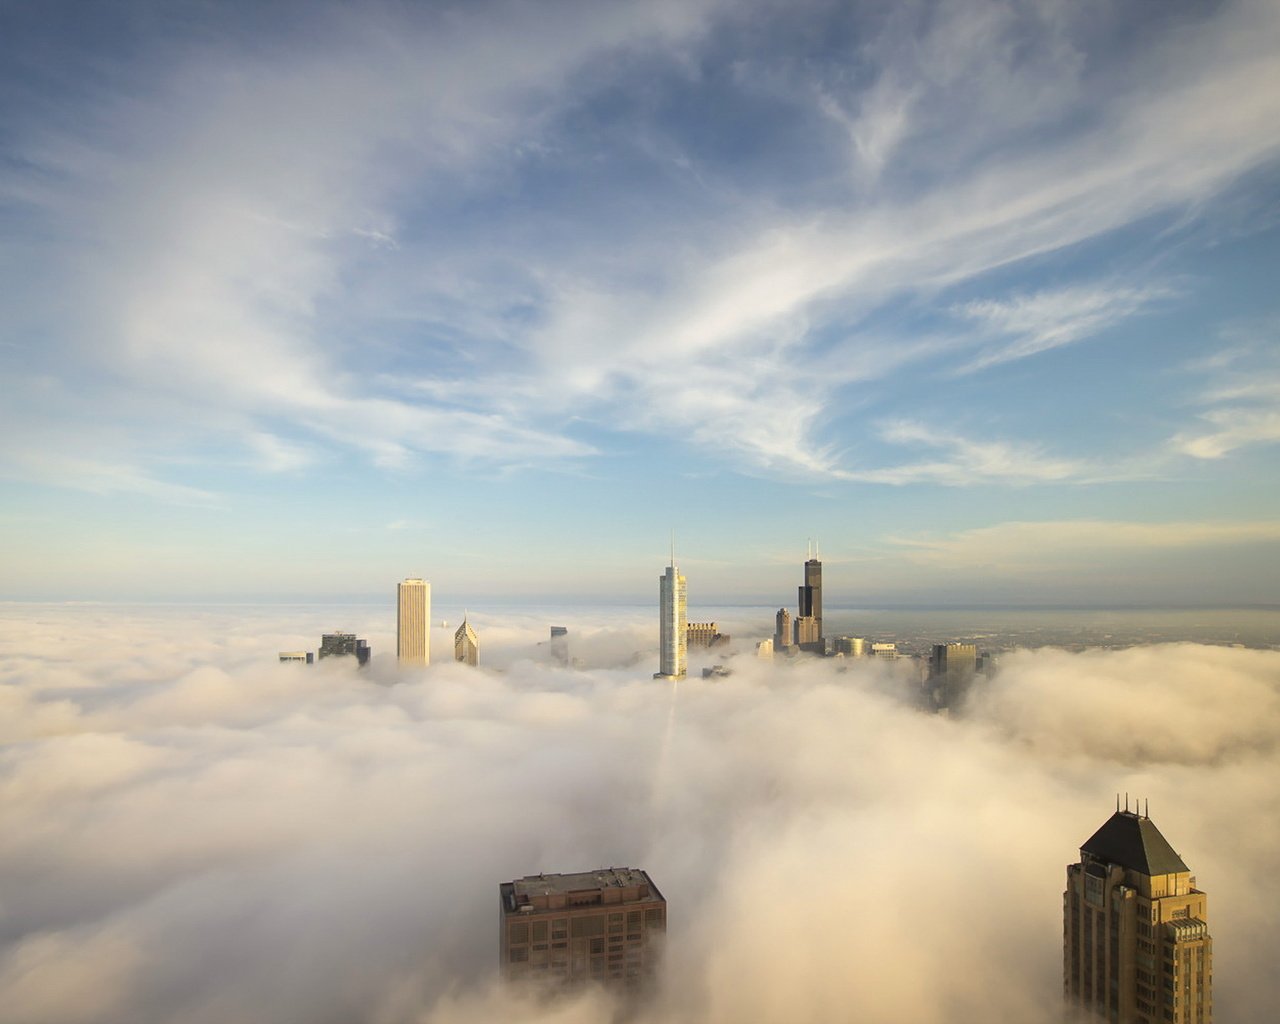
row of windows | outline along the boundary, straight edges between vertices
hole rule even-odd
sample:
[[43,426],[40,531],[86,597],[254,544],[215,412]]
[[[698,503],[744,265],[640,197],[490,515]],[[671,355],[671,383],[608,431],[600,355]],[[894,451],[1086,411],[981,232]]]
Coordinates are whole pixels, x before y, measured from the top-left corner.
[[642,921],[645,927],[659,929],[664,928],[664,911],[660,908],[653,908],[645,911],[635,911],[579,916],[571,919],[565,918],[527,922],[514,921],[509,924],[508,937],[510,944],[524,944],[530,942],[546,942],[549,934],[553,940],[563,940],[569,937],[580,938],[606,934],[634,934],[640,932]]

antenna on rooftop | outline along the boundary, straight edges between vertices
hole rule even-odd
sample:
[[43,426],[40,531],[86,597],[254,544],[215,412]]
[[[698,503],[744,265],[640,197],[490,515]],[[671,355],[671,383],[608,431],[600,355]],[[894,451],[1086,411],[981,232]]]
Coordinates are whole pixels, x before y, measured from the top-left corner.
[[1144,817],[1149,818],[1149,798],[1144,798]]
[[1126,790],[1125,797],[1125,812],[1128,813],[1129,811],[1129,795]]
[[674,537],[674,528],[671,531],[671,560],[670,564],[672,568],[676,568],[675,548]]
[[1118,791],[1116,797],[1116,812],[1118,813],[1120,809],[1119,801],[1120,799]]

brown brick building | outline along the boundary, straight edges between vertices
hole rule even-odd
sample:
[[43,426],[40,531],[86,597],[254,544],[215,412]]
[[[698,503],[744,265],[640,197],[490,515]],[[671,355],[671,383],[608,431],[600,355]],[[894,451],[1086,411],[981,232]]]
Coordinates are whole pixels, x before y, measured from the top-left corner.
[[1212,943],[1207,924],[1207,895],[1198,889],[1190,870],[1146,815],[1119,809],[1080,849],[1080,862],[1068,866],[1064,906],[1064,990],[1067,1000],[1115,1024],[1212,1024]]
[[557,983],[597,982],[631,986],[653,976],[666,928],[666,901],[645,871],[631,868],[603,868],[593,871],[568,874],[539,874],[500,884],[500,968],[507,979],[544,979]]

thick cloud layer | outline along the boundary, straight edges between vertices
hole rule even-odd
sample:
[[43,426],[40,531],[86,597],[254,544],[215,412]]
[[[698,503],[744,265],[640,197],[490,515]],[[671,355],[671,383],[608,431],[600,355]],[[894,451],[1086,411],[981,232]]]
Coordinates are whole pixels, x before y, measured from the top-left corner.
[[[599,992],[552,1006],[531,1005],[496,984],[496,884],[526,873],[626,864],[648,868],[670,902],[669,958],[646,1021],[1059,1021],[1063,868],[1109,812],[1117,789],[1149,797],[1152,816],[1210,894],[1218,1024],[1266,1019],[1280,998],[1273,914],[1280,891],[1280,653],[1189,645],[1071,654],[1048,650],[1010,655],[963,719],[926,716],[908,706],[908,678],[871,663],[766,664],[740,654],[728,678],[669,686],[651,680],[652,665],[563,671],[536,659],[543,626],[481,632],[494,667],[471,670],[445,662],[398,680],[385,642],[365,675],[348,665],[278,666],[273,652],[331,625],[320,612],[8,608],[0,621],[0,807],[0,1019],[27,1024],[122,1021],[444,1024],[512,1019],[605,1020],[612,1006]],[[650,624],[618,620],[592,637],[598,656],[646,644]],[[588,648],[589,623],[567,622]]]

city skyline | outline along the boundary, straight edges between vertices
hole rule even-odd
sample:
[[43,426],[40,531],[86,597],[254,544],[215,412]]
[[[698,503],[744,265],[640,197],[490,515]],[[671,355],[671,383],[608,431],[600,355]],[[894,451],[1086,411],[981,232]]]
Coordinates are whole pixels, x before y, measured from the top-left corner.
[[1,256],[0,351],[0,600],[266,600],[377,595],[412,553],[443,591],[493,597],[648,600],[648,571],[672,514],[654,495],[685,492],[679,527],[702,598],[774,601],[793,587],[794,536],[823,538],[828,603],[1280,605],[1280,307],[1272,280],[1280,249],[1275,200],[1280,154],[1280,9],[1265,0],[1091,7],[968,0],[952,5],[716,3],[469,5],[50,3],[9,5],[0,17]]
[[[1138,793],[1207,896],[1214,945],[1212,1011],[1216,1024],[1264,1021],[1280,994],[1273,910],[1280,885],[1274,809],[1280,790],[1279,650],[1239,648],[1203,629],[1244,616],[1174,615],[1178,642],[1073,652],[1051,647],[1011,653],[960,716],[925,715],[911,698],[903,659],[751,658],[744,618],[707,615],[740,644],[730,674],[670,687],[651,680],[655,607],[495,616],[470,610],[486,649],[478,670],[441,658],[423,672],[398,666],[389,586],[383,607],[0,605],[0,664],[4,665],[7,842],[0,849],[9,931],[0,947],[0,995],[10,1016],[24,1021],[260,1019],[265,1005],[279,1024],[337,1024],[372,1017],[392,1024],[564,1019],[563,1005],[539,1007],[498,985],[495,885],[535,874],[629,865],[648,871],[669,903],[668,953],[653,1001],[633,1014],[637,1024],[830,1021],[834,1008],[856,1006],[868,1019],[915,1024],[992,1020],[1062,1024],[1064,867],[1079,849],[1114,864],[1116,853],[1089,840],[1112,812],[1115,790]],[[363,671],[350,656],[306,666],[279,664],[270,652],[304,649],[336,626],[369,640],[376,656]],[[1068,639],[1090,621],[1095,642],[1115,642],[1139,616],[1046,616],[967,620],[981,632],[1035,620]],[[574,641],[569,665],[552,663],[547,622]],[[589,992],[604,1008],[570,1007],[582,1019],[605,1019],[612,997]],[[1279,611],[1255,615],[1273,647]],[[893,617],[898,623],[955,621],[955,616]],[[845,626],[825,608],[829,634]]]

